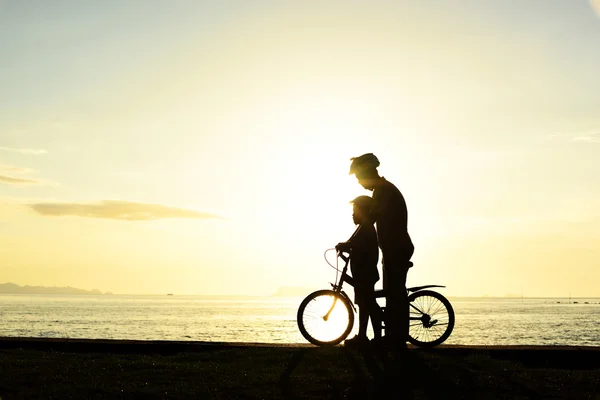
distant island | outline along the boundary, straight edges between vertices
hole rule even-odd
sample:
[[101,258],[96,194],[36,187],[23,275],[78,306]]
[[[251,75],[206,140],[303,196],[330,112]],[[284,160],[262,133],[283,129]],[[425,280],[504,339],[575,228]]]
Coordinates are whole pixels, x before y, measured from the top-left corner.
[[89,290],[80,289],[67,286],[68,287],[60,287],[28,286],[30,285],[22,286],[11,283],[0,284],[0,293],[9,294],[71,294],[104,295],[111,295],[114,293],[108,292],[104,292],[104,293],[97,289]]

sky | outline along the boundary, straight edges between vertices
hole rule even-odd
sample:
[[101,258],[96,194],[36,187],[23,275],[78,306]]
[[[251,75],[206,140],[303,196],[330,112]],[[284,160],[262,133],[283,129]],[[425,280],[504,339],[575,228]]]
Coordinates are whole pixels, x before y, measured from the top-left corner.
[[408,228],[416,248],[407,285],[442,284],[449,296],[600,296],[600,85],[600,1],[590,0],[552,0],[486,1],[476,0],[370,1],[140,1],[0,0],[0,283],[74,287],[131,294],[205,294],[272,295],[279,287],[298,286],[313,289],[328,288],[336,273],[325,263],[324,252],[353,233],[351,198],[367,193],[348,172],[350,158],[371,151],[381,160],[380,173],[402,190],[409,210]]

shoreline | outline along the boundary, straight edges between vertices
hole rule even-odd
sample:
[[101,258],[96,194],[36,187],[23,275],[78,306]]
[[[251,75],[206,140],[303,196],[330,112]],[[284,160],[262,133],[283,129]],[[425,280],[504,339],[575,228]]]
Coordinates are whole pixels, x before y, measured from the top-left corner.
[[[309,343],[280,343],[197,341],[189,340],[157,340],[123,339],[76,338],[34,337],[0,337],[0,348],[43,348],[50,349],[62,346],[71,346],[75,349],[81,347],[111,347],[116,348],[121,347],[140,348],[161,347],[177,349],[200,350],[208,347],[221,348],[257,347],[270,348],[319,348]],[[422,349],[408,344],[409,348],[419,351],[462,351],[466,350],[483,351],[542,351],[559,352],[568,351],[591,352],[600,352],[600,344],[596,346],[552,345],[477,345],[443,344],[432,349]]]

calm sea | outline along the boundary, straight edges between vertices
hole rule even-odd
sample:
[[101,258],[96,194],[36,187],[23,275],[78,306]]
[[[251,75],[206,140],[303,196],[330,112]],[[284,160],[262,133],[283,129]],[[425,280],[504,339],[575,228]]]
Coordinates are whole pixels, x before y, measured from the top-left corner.
[[[39,337],[162,340],[183,340],[223,342],[306,343],[297,328],[296,313],[301,297],[214,298],[201,296],[69,295],[18,295],[0,294],[0,337]],[[456,312],[456,326],[446,344],[474,344],[588,345],[600,346],[600,298],[581,299],[537,298],[449,298]]]

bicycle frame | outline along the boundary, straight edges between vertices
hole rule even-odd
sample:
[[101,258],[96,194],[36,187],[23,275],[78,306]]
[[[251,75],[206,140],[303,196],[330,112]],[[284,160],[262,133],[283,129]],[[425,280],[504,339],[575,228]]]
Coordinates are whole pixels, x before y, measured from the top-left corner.
[[[343,290],[344,282],[354,286],[355,280],[348,273],[352,253],[351,248],[337,249],[335,266],[325,257],[328,264],[336,270],[336,280],[331,284],[332,290],[325,289],[312,292],[300,303],[297,314],[297,322],[301,333],[310,343],[320,346],[337,345],[348,336],[354,327],[356,313],[358,308]],[[406,294],[408,303],[405,311],[409,311],[408,315],[401,316],[404,321],[408,323],[407,341],[416,347],[431,348],[440,345],[448,338],[454,327],[455,318],[453,309],[448,299],[436,291],[423,289],[434,287],[445,287],[440,285],[426,285],[416,287],[406,288]],[[386,312],[386,305],[377,304],[382,312],[381,328],[389,331],[389,321],[390,303]],[[376,289],[376,298],[385,297],[385,291]],[[338,257],[345,262],[343,266],[339,264]],[[430,329],[437,326],[441,328]]]
[[[345,263],[339,281],[335,284],[331,284],[333,290],[343,296],[347,300],[352,307],[353,311],[356,312],[356,307],[349,297],[342,289],[344,282],[348,283],[349,285],[353,286],[353,278],[347,274],[348,267],[350,262],[351,255],[350,251],[348,256],[345,256],[341,251],[337,251],[337,257],[340,257]],[[427,320],[428,316],[426,313],[410,302],[409,306],[421,315],[420,317],[409,316],[409,320],[417,320],[423,322],[430,325],[431,321]],[[408,294],[412,292],[416,292],[427,288],[438,287],[446,287],[441,285],[422,285],[424,286],[411,287],[406,289]],[[380,298],[385,297],[385,293],[383,289],[375,290],[375,297]],[[335,306],[337,299],[335,299],[329,311],[324,318],[327,319]]]

